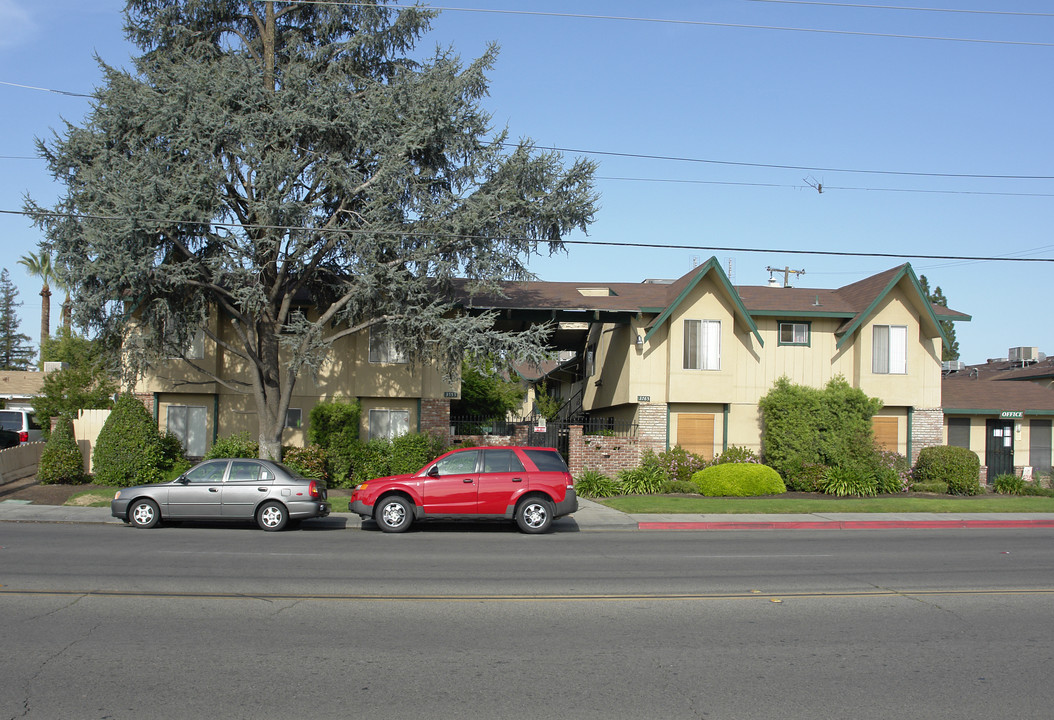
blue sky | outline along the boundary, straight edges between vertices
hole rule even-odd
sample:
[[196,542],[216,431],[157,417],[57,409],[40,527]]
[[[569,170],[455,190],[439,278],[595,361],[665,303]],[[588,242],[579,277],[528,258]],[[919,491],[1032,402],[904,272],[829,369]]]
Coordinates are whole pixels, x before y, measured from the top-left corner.
[[[589,233],[570,240],[688,246],[675,249],[571,245],[567,254],[531,263],[540,279],[626,282],[679,276],[715,255],[740,285],[762,285],[770,279],[766,266],[804,269],[797,286],[824,288],[848,284],[906,261],[942,288],[951,306],[974,317],[956,328],[963,360],[974,364],[1023,344],[1054,354],[1048,283],[1054,273],[1054,251],[1054,178],[1054,146],[1049,132],[1054,98],[1054,6],[1044,0],[929,0],[916,6],[976,12],[947,12],[749,0],[631,2],[622,0],[472,0],[448,5],[501,12],[444,11],[418,49],[451,46],[467,60],[479,56],[490,41],[502,46],[486,104],[496,126],[543,145],[598,153],[601,208]],[[49,203],[59,191],[35,155],[34,139],[84,117],[89,100],[15,85],[89,94],[101,77],[92,55],[123,66],[135,49],[124,41],[120,0],[0,0],[0,99],[0,211],[19,211],[24,193]],[[0,212],[2,263],[20,289],[22,331],[36,338],[39,330],[39,282],[26,277],[16,259],[35,249],[41,235],[23,217]],[[1025,262],[928,259],[918,255],[1031,259]],[[920,38],[964,38],[1001,41],[984,43]],[[834,34],[747,26],[840,31]],[[861,257],[851,253],[885,253],[895,257]],[[58,292],[53,300],[53,324],[58,321]]]

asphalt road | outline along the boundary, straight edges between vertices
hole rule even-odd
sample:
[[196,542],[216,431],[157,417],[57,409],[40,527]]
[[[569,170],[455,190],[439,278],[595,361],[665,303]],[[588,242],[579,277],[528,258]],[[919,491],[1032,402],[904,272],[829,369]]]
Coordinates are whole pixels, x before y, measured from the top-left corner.
[[310,531],[269,534],[247,528],[173,527],[147,532],[116,526],[0,523],[0,613],[4,626],[0,671],[0,718],[276,718],[280,717],[541,718],[1050,718],[1054,692],[1049,679],[1054,647],[1054,530],[910,530],[822,532],[601,532],[526,537],[501,526],[441,526],[397,537],[362,531]]

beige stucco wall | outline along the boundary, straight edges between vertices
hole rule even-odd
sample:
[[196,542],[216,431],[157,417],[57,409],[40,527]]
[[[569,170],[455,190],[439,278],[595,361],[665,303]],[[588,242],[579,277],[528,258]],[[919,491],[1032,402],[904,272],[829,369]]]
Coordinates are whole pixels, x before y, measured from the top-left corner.
[[[606,415],[608,406],[632,405],[643,400],[670,404],[669,438],[672,445],[677,437],[676,415],[684,407],[707,407],[718,415],[715,424],[715,448],[719,450],[726,441],[722,434],[724,408],[727,404],[728,443],[759,450],[761,429],[757,404],[781,376],[793,382],[819,388],[840,375],[870,396],[880,398],[886,407],[884,414],[898,417],[898,451],[905,455],[908,448],[908,407],[941,407],[941,339],[926,337],[931,331],[912,302],[907,279],[890,291],[853,335],[839,347],[836,332],[848,319],[844,317],[802,316],[787,317],[763,316],[754,318],[761,343],[742,319],[736,319],[735,305],[723,286],[710,277],[704,278],[642,347],[635,344],[636,335],[646,336],[653,317],[645,317],[626,326],[605,326],[597,338],[596,373],[585,382],[584,409]],[[721,320],[721,368],[713,370],[687,370],[682,367],[685,319]],[[877,374],[872,372],[873,325],[902,325],[907,327],[907,372],[903,374]],[[810,323],[810,341],[807,346],[779,345],[779,322],[802,321]]]
[[[446,381],[437,365],[431,364],[369,363],[369,331],[365,331],[336,340],[331,353],[316,375],[307,367],[297,376],[289,408],[302,410],[301,428],[287,428],[283,434],[283,444],[302,445],[307,443],[307,424],[311,410],[319,401],[337,398],[361,399],[363,404],[362,427],[364,438],[367,434],[368,408],[407,409],[411,411],[410,429],[417,428],[420,399],[449,399],[448,393],[459,394],[460,381]],[[245,433],[255,438],[259,428],[256,405],[252,395],[243,394],[210,379],[181,360],[169,360],[160,363],[136,385],[135,392],[143,394],[155,394],[158,400],[158,421],[160,429],[167,427],[167,410],[170,405],[205,406],[208,419],[207,446],[211,447],[213,437]],[[247,363],[235,354],[225,351],[206,337],[204,344],[204,358],[195,362],[222,377],[245,381],[250,380]],[[210,326],[225,340],[236,346],[238,341],[230,324],[218,324],[214,315]]]

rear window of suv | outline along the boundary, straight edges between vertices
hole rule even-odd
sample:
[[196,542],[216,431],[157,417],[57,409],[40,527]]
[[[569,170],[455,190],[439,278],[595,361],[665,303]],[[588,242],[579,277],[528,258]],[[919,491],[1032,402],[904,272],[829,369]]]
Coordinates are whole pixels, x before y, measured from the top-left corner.
[[528,457],[540,471],[551,472],[568,472],[568,468],[561,455],[555,450],[525,449],[524,451]]

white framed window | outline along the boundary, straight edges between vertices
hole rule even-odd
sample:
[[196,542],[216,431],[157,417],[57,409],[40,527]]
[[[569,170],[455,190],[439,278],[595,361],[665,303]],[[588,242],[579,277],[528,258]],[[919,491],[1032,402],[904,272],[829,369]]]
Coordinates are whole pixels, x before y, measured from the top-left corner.
[[906,374],[907,346],[907,327],[894,325],[874,325],[873,330],[873,353],[872,372],[876,374]]
[[381,328],[371,326],[369,341],[369,363],[385,363],[402,364],[407,362],[405,353],[392,342]]
[[188,457],[204,457],[206,450],[207,412],[206,407],[193,406],[169,405],[167,409],[166,431],[180,440]]
[[302,427],[302,409],[298,408],[290,408],[286,411],[284,428],[299,429]]
[[166,332],[165,341],[171,359],[178,359],[185,358],[189,360],[199,360],[204,358],[204,329],[199,329],[189,338],[185,346],[181,346],[175,334]]
[[806,322],[781,322],[779,325],[779,345],[795,345],[808,346],[810,343],[810,324]]
[[370,409],[369,414],[369,436],[370,440],[379,439],[391,440],[409,432],[409,410]]
[[721,322],[717,320],[695,320],[685,319],[684,324],[684,341],[683,364],[684,369],[709,370],[720,370],[721,342]]

